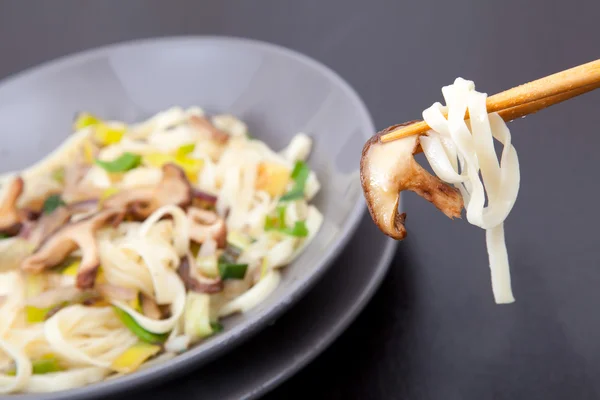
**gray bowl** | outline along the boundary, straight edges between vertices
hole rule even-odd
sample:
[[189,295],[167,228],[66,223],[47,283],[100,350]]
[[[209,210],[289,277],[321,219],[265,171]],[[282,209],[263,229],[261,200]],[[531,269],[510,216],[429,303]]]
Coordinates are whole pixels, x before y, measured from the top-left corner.
[[[343,248],[357,227],[365,208],[359,180],[358,162],[363,144],[375,130],[367,109],[353,89],[331,70],[308,57],[278,46],[242,39],[211,37],[188,37],[136,41],[92,50],[57,60],[21,73],[0,84],[1,170],[6,171],[24,168],[42,157],[58,145],[69,135],[73,117],[77,111],[87,110],[106,118],[135,122],[175,105],[184,107],[197,105],[210,112],[231,112],[246,121],[252,134],[277,150],[283,148],[295,133],[303,131],[315,139],[309,162],[320,178],[322,188],[315,201],[325,218],[321,230],[309,247],[293,264],[285,268],[281,284],[266,301],[246,314],[233,316],[224,321],[225,331],[170,361],[126,376],[78,389],[50,394],[44,398],[79,398],[104,395],[174,375],[192,367],[198,367],[237,345],[277,318],[318,280]],[[30,397],[19,395],[12,398]]]

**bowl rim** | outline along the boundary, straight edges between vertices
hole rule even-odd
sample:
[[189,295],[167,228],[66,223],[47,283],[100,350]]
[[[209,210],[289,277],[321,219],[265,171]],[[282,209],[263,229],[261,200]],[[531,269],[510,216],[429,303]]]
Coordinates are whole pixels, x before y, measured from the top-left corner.
[[[76,388],[43,394],[45,399],[73,398],[87,398],[110,395],[140,386],[150,381],[158,382],[163,379],[171,378],[191,368],[207,364],[218,356],[233,349],[257,333],[269,323],[274,321],[307,293],[329,268],[354,234],[366,210],[364,198],[359,196],[340,230],[340,236],[330,243],[330,248],[316,264],[312,273],[295,281],[290,287],[289,293],[271,307],[266,309],[234,328],[228,330],[211,346],[205,348],[195,347],[169,360],[134,373]],[[354,88],[338,74],[326,65],[302,53],[274,43],[241,37],[222,35],[177,35],[173,36],[150,37],[113,43],[65,55],[36,65],[10,75],[0,81],[0,93],[5,90],[32,76],[48,74],[115,51],[121,51],[142,46],[159,47],[174,43],[223,43],[253,48],[292,59],[325,76],[342,90],[354,105],[362,125],[366,126],[369,132],[375,132],[375,126],[367,107]],[[23,400],[33,398],[40,394],[10,394],[10,398]]]

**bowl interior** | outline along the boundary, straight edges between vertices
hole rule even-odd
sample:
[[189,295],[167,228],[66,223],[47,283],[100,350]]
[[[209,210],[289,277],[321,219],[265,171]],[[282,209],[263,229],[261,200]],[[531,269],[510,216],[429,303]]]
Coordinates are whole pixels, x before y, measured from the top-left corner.
[[252,134],[276,150],[283,148],[297,132],[304,132],[315,140],[308,164],[316,171],[323,187],[314,202],[324,216],[324,222],[321,230],[313,242],[296,261],[285,269],[281,285],[266,301],[246,314],[231,317],[224,322],[227,330],[180,357],[200,360],[202,353],[215,355],[217,349],[258,328],[258,323],[270,321],[302,292],[329,264],[356,227],[364,208],[359,179],[358,161],[363,144],[375,129],[364,106],[353,90],[331,71],[306,57],[279,47],[246,40],[222,38],[175,38],[133,42],[99,49],[64,58],[20,74],[0,85],[0,124],[2,141],[0,145],[0,171],[20,170],[38,160],[60,144],[70,133],[74,114],[85,109],[105,118],[136,122],[172,106],[200,106],[209,113],[227,112],[236,115],[247,123]]

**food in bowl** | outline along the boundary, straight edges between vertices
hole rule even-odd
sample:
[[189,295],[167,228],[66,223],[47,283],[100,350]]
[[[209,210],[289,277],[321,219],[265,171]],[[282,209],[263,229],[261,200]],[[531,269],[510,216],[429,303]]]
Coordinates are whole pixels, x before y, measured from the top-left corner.
[[318,178],[306,163],[312,139],[299,132],[284,150],[277,153],[251,135],[243,122],[230,115],[216,115],[209,119],[199,107],[185,109],[174,107],[135,125],[103,120],[86,112],[77,115],[74,132],[59,148],[32,167],[3,176],[0,209],[0,393],[57,391],[86,385],[120,374],[127,374],[173,356],[223,329],[219,319],[237,312],[245,312],[262,302],[277,286],[281,278],[278,269],[290,263],[307,246],[318,231],[324,218],[311,201],[320,188]]

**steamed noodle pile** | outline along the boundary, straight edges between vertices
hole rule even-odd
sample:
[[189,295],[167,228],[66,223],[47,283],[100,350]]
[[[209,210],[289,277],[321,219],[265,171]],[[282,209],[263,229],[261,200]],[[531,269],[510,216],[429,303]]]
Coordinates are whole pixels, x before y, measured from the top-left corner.
[[[159,185],[165,163],[173,163],[184,172],[193,189],[201,193],[206,207],[195,205],[200,211],[225,221],[227,236],[223,245],[217,238],[205,237],[200,244],[194,239],[190,211],[175,204],[164,204],[143,220],[127,218],[116,225],[106,225],[94,233],[100,264],[93,289],[79,290],[76,286],[77,269],[83,255],[79,249],[71,253],[69,259],[40,273],[24,272],[21,264],[39,243],[32,244],[24,226],[18,234],[0,240],[0,393],[53,391],[82,386],[120,374],[129,373],[187,350],[193,344],[219,331],[219,318],[238,312],[245,312],[264,300],[278,285],[280,278],[279,268],[290,263],[312,239],[320,228],[323,216],[309,202],[319,189],[319,182],[304,162],[310,151],[311,139],[299,133],[283,151],[275,152],[259,140],[251,138],[244,123],[229,115],[220,115],[207,120],[199,108],[172,108],[140,124],[128,126],[118,122],[105,122],[89,116],[60,148],[35,165],[18,174],[24,180],[24,188],[17,205],[24,208],[41,201],[46,208],[50,198],[60,201],[57,209],[48,211],[50,216],[63,206],[90,198],[99,199],[98,207],[117,193]],[[194,118],[202,118],[227,137],[213,137],[189,123]],[[190,260],[189,273],[199,285],[191,290],[181,272],[184,259]],[[114,172],[126,154],[135,155],[137,164]],[[97,209],[70,216],[70,224],[94,214]],[[7,188],[16,175],[8,174],[2,178],[3,188]],[[72,170],[73,164],[82,166],[80,170]],[[103,287],[111,290],[97,293]]]
[[[487,114],[486,105],[486,94],[477,92],[473,82],[458,77],[453,84],[442,89],[446,105],[445,109],[439,102],[434,104],[423,112],[423,118],[432,129],[420,139],[422,148],[434,172],[443,180],[456,186],[460,191],[464,200],[467,218],[470,223],[485,229],[494,298],[497,303],[509,303],[514,302],[511,286],[509,266],[504,234],[503,224],[517,198],[520,180],[519,164],[517,154],[512,144],[509,130],[502,118],[496,113]],[[504,145],[499,164],[494,148],[494,138]],[[464,121],[464,115],[468,108],[470,120]],[[447,119],[442,113],[446,109],[448,113]]]

